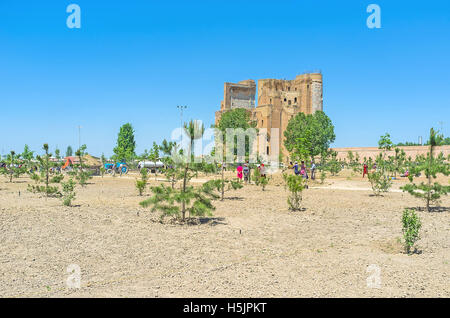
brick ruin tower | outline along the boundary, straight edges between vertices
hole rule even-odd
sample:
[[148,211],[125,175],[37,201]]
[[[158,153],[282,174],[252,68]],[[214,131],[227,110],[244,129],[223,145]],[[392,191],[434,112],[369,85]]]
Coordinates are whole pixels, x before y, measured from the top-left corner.
[[[215,113],[215,123],[217,124],[222,114],[227,111],[236,108],[244,108],[251,112],[251,119],[257,122],[257,128],[266,128],[268,133],[269,140],[271,128],[279,128],[280,151],[283,155],[284,161],[289,161],[289,154],[284,146],[284,132],[290,119],[298,113],[312,114],[316,111],[323,111],[323,82],[321,73],[309,73],[296,76],[294,80],[262,79],[258,80],[258,102],[255,108],[256,85],[254,80],[247,80],[236,83],[224,83],[224,98],[221,104],[220,110]],[[268,143],[267,150],[267,155],[271,154],[270,143]]]

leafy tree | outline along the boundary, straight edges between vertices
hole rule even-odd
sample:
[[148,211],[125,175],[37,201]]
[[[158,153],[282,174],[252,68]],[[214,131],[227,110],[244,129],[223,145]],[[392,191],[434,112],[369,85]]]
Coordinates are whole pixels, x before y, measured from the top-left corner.
[[405,209],[402,216],[402,224],[403,226],[402,231],[405,242],[405,249],[408,254],[411,254],[411,249],[414,245],[416,241],[420,239],[419,231],[422,225],[420,219],[413,209]]
[[[222,132],[224,145],[226,144],[226,130],[230,128],[233,129],[243,129],[244,131],[250,128],[256,128],[257,122],[251,120],[249,111],[245,109],[241,108],[234,108],[236,109],[229,110],[222,114],[220,119],[216,127]],[[245,136],[245,155],[247,159],[251,151],[252,146],[254,141],[250,136]],[[238,151],[237,145],[238,135],[234,136],[233,150],[229,149],[235,155],[237,155]]]
[[[430,129],[429,150],[426,158],[423,156],[417,156],[415,165],[410,167],[410,172],[408,178],[411,183],[401,187],[402,190],[407,192],[416,197],[425,200],[427,210],[430,211],[430,203],[438,203],[442,195],[447,195],[450,191],[450,186],[441,185],[437,182],[432,183],[432,178],[436,180],[438,172],[447,176],[450,174],[450,166],[441,152],[437,157],[434,157],[434,148],[439,145],[443,138],[439,136],[437,132],[432,128]],[[427,183],[422,182],[418,184],[413,183],[414,176],[418,175],[423,171],[427,179]]]
[[[442,135],[440,135],[437,137],[440,145],[450,145],[450,137],[445,137]],[[396,146],[421,146],[421,144],[414,142],[403,142],[396,144]],[[423,145],[430,146],[429,141],[428,141]]]
[[347,158],[347,166],[352,169],[353,174],[354,173],[361,172],[362,167],[361,166],[360,161],[359,154],[357,153],[354,155],[352,151],[348,151]]
[[383,149],[384,151],[385,152],[391,150],[393,146],[393,144],[390,138],[390,134],[388,133],[384,134],[386,135],[380,137],[379,142],[378,140],[379,149]]
[[114,156],[116,160],[125,160],[130,161],[136,156],[135,151],[136,145],[134,135],[134,131],[132,125],[129,123],[122,125],[118,134],[117,143],[116,147],[113,150],[115,155]]
[[405,167],[406,161],[406,154],[404,150],[397,147],[394,149],[395,153],[394,156],[390,156],[389,158],[391,170],[393,173],[394,177],[396,177],[398,173],[402,173]]
[[287,199],[288,205],[290,210],[295,211],[299,211],[301,208],[302,192],[305,188],[305,181],[302,176],[283,174],[283,178],[285,182],[285,188],[289,189],[290,194]]
[[320,174],[319,177],[321,181],[321,184],[324,184],[324,182],[327,176],[327,171],[329,171],[328,160],[328,158],[331,153],[330,151],[320,155],[320,161],[318,165],[317,166],[317,170],[318,170]]
[[391,177],[389,176],[389,172],[392,171],[391,165],[391,161],[386,159],[386,155],[387,151],[392,150],[393,144],[388,133],[380,137],[379,143],[379,149],[383,150],[377,157],[375,161],[376,165],[376,170],[369,172],[368,178],[372,188],[376,196],[379,196],[381,192],[388,192],[392,184]]
[[379,170],[378,171],[374,171],[369,173],[368,176],[369,181],[371,185],[373,191],[376,196],[379,196],[381,192],[388,192],[389,188],[391,187],[392,183],[390,179],[383,171]]
[[328,151],[330,145],[335,139],[334,127],[329,117],[323,111],[317,111],[313,114],[309,114],[299,113],[289,121],[288,125],[284,133],[285,139],[284,144],[286,148],[291,154],[292,158],[296,160],[309,160]]
[[71,146],[69,145],[66,150],[66,157],[69,157],[73,155],[73,150]]
[[32,161],[30,160],[34,159],[34,151],[31,151],[28,145],[26,144],[25,143],[24,149],[21,155],[22,158],[27,161]]
[[328,157],[332,157],[326,162],[327,169],[333,176],[337,175],[342,169],[342,167],[343,163],[339,160],[337,158],[337,152],[335,151],[330,151]]
[[61,156],[60,151],[57,147],[55,150],[55,158],[57,159],[61,159]]
[[[223,137],[221,145],[217,143],[211,155],[214,156],[216,151],[222,152],[222,156],[223,160],[220,164],[221,174],[220,182],[216,180],[216,185],[221,187],[220,194],[223,201],[225,191],[232,188],[237,189],[237,184],[232,180],[225,180],[225,165],[227,141],[226,135],[227,129],[238,129],[244,131],[251,128],[256,128],[257,122],[251,120],[249,111],[242,108],[236,108],[223,113],[216,127],[221,131]],[[254,139],[257,136],[246,135],[244,139],[245,145],[245,159],[248,159],[254,143]],[[228,149],[234,156],[238,155],[238,138],[239,132],[234,136],[234,140],[232,144],[233,149]],[[207,171],[216,172],[216,165],[212,166]]]

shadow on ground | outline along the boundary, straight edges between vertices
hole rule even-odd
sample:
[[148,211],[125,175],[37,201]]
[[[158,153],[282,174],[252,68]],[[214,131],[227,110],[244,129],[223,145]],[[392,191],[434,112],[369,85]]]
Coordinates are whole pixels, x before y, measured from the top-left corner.
[[417,211],[424,212],[437,213],[450,212],[450,207],[441,207],[438,206],[434,207],[430,207],[430,208],[428,211],[426,207],[410,207],[407,209],[411,209]]
[[225,219],[224,217],[207,217],[203,218],[199,218],[199,223],[202,224],[207,224],[212,226],[221,225],[227,225],[227,224],[225,221],[224,223]]

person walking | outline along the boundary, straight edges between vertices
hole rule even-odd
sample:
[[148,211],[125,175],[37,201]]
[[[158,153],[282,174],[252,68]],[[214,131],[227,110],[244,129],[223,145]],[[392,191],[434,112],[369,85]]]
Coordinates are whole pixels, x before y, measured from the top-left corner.
[[311,165],[310,169],[311,173],[311,180],[315,180],[315,176],[316,166],[314,162],[315,161],[311,161]]
[[364,179],[365,175],[368,175],[368,167],[367,163],[364,163],[363,168],[363,177]]
[[265,177],[264,178],[266,177],[265,167],[263,163],[262,162],[259,168],[260,173],[261,177]]
[[237,177],[239,180],[240,183],[242,181],[243,173],[243,167],[239,164],[237,168]]
[[306,167],[304,161],[302,161],[301,163],[300,174],[304,177],[302,178],[308,179],[308,177]]
[[245,163],[243,168],[243,172],[244,178],[245,183],[248,183],[250,179],[250,169],[247,163]]
[[293,167],[295,175],[297,175],[297,177],[300,173],[299,169],[298,162],[295,162],[294,166]]

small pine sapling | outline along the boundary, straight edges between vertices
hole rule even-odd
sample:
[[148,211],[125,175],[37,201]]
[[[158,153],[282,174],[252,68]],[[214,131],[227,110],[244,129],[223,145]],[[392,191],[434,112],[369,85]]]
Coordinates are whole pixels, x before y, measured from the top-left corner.
[[189,185],[189,181],[195,176],[197,176],[198,171],[196,170],[195,165],[186,163],[180,173],[176,177],[184,181],[179,189],[164,186],[164,183],[159,186],[151,187],[153,194],[149,199],[140,202],[140,206],[147,207],[151,206],[151,211],[161,211],[161,219],[167,216],[170,216],[186,221],[186,213],[190,217],[188,218],[202,216],[211,216],[214,209],[211,200],[220,197],[213,193],[213,188],[211,184],[206,183],[199,187],[195,188]]
[[33,173],[31,178],[37,183],[43,183],[44,185],[37,184],[35,185],[28,184],[28,191],[35,193],[45,193],[46,197],[53,196],[59,197],[61,194],[57,186],[51,186],[50,184],[54,183],[58,183],[65,177],[61,174],[50,178],[50,170],[54,165],[50,160],[51,154],[49,153],[49,149],[48,144],[44,144],[43,149],[46,153],[42,156],[37,156],[38,164],[40,172],[40,175]]
[[210,180],[205,183],[205,186],[210,187],[219,192],[220,194],[221,201],[225,200],[224,199],[224,193],[230,190],[236,190],[242,188],[243,186],[239,181],[227,179],[213,179],[215,180]]
[[140,180],[136,179],[135,185],[138,191],[140,196],[142,196],[147,184],[148,176],[148,170],[145,168],[144,168],[140,170],[140,174],[141,178]]
[[204,216],[211,216],[214,208],[211,201],[220,197],[215,194],[211,184],[206,183],[199,187],[189,185],[191,178],[198,176],[198,171],[201,171],[202,165],[190,162],[190,158],[182,157],[176,159],[173,155],[175,171],[174,177],[176,181],[181,181],[181,188],[167,187],[163,184],[151,188],[153,195],[139,204],[144,207],[151,207],[151,211],[161,211],[161,219],[167,216],[171,216],[185,222],[186,220],[186,214],[188,214],[188,218]]
[[75,187],[76,183],[74,182],[72,178],[70,178],[67,182],[63,182],[61,183],[62,187],[62,197],[63,205],[67,206],[71,206],[71,204],[74,199],[76,195],[75,191]]
[[11,151],[7,158],[5,167],[1,168],[0,173],[4,174],[5,176],[9,178],[9,182],[12,182],[14,178],[19,178],[22,174],[26,173],[26,168],[23,161],[21,160],[20,159],[21,155],[20,154],[16,154],[15,151]]
[[92,175],[90,171],[86,170],[86,166],[83,161],[83,157],[85,156],[86,146],[87,145],[82,145],[75,153],[76,157],[78,155],[79,163],[75,165],[74,170],[70,173],[78,182],[83,188],[87,185],[87,181],[92,178]]
[[[408,178],[411,183],[400,188],[409,193],[415,197],[423,199],[425,201],[427,210],[431,211],[430,204],[438,204],[441,197],[450,193],[450,186],[441,185],[437,182],[432,183],[432,179],[436,179],[439,172],[447,177],[450,173],[450,166],[442,152],[436,157],[434,157],[434,148],[439,145],[443,137],[437,134],[437,133],[432,127],[430,130],[429,151],[427,157],[421,156],[417,156],[415,165],[411,166]],[[422,174],[420,173],[423,172],[427,178],[427,183],[422,182],[418,184],[413,183],[414,176]]]

